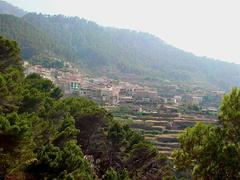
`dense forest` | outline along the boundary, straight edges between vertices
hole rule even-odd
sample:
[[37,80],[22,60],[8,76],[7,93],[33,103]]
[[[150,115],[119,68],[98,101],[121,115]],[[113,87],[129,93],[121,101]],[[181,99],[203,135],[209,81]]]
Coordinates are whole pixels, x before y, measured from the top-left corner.
[[[93,22],[75,17],[67,17],[60,15],[52,16],[32,13],[28,13],[21,17],[6,15],[0,15],[0,34],[8,38],[18,41],[22,50],[22,54],[23,58],[32,62],[39,62],[42,58],[51,60],[57,58],[73,62],[81,67],[97,74],[111,75],[119,78],[123,75],[129,74],[133,74],[143,79],[148,77],[160,80],[169,80],[172,82],[178,82],[191,84],[213,88],[229,89],[233,86],[240,85],[240,65],[232,64],[203,57],[198,57],[190,53],[188,53],[169,45],[160,39],[150,34],[146,33],[100,26]],[[1,9],[0,14],[5,14]]]

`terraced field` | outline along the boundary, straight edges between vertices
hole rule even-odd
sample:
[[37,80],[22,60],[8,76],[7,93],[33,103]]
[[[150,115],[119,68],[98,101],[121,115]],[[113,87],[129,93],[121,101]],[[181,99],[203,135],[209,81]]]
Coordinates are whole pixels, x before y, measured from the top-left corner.
[[146,138],[156,145],[159,149],[159,151],[168,156],[170,156],[173,150],[179,147],[178,138],[179,133],[183,131],[185,128],[190,127],[197,123],[198,122],[211,123],[215,123],[218,121],[214,118],[210,117],[198,116],[182,115],[178,113],[173,113],[175,114],[159,114],[158,116],[132,117],[133,121],[133,122],[130,126],[134,129],[138,130],[139,131],[143,131],[144,134]]

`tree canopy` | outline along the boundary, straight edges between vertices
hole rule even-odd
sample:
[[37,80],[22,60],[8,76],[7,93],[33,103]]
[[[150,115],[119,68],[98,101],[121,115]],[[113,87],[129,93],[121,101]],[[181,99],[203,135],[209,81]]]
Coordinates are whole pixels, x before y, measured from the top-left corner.
[[181,170],[187,170],[193,177],[201,179],[240,179],[240,136],[239,131],[240,125],[239,121],[240,103],[240,88],[234,88],[229,94],[225,95],[221,105],[219,114],[220,124],[216,125],[211,125],[200,123],[191,128],[188,128],[179,138],[181,148],[173,153],[173,157],[177,166]]

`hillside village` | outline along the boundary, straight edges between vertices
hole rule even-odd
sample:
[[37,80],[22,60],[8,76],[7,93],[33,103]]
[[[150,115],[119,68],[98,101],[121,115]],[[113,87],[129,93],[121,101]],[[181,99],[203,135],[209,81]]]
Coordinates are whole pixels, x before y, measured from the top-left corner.
[[[161,152],[169,156],[173,150],[179,146],[177,139],[178,133],[182,131],[187,127],[192,126],[197,122],[216,123],[217,121],[217,113],[218,103],[224,95],[224,91],[197,91],[193,93],[179,93],[177,85],[170,85],[162,86],[173,95],[164,97],[158,89],[152,87],[124,81],[119,81],[104,77],[88,77],[82,73],[70,63],[65,63],[64,68],[45,68],[40,65],[32,65],[24,61],[25,70],[25,74],[37,73],[41,75],[41,76],[54,82],[54,84],[61,88],[65,96],[77,96],[90,98],[102,105],[114,114],[114,116],[122,120],[127,120],[132,128],[143,133],[147,139],[148,139],[158,146]],[[209,105],[209,101],[217,103]]]
[[[193,106],[194,105],[198,106],[203,103],[204,97],[211,97],[220,98],[224,95],[225,91],[211,91],[209,95],[205,92],[200,91],[189,94],[180,94],[177,91],[177,85],[168,85],[164,88],[169,88],[165,91],[172,91],[172,94],[177,93],[171,97],[164,97],[160,95],[156,88],[130,83],[132,82],[114,80],[106,77],[99,77],[95,78],[91,77],[87,77],[76,68],[75,68],[69,63],[66,64],[65,68],[45,68],[40,65],[31,65],[25,61],[25,74],[38,73],[43,77],[52,81],[59,87],[60,87],[66,96],[74,95],[87,97],[93,99],[98,102],[105,105],[117,105],[126,103],[141,104],[149,104],[153,105],[160,104],[171,104],[171,106],[165,106],[171,108],[176,108],[180,105],[185,104]],[[205,107],[204,111],[211,111],[216,112],[218,108],[214,107]]]

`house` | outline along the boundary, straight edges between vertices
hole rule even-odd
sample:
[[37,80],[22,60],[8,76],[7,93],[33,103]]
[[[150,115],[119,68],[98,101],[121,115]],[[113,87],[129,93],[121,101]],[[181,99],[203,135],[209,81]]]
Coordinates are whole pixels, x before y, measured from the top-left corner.
[[185,101],[187,105],[198,105],[202,103],[203,98],[199,96],[190,95],[186,95],[185,97]]
[[131,96],[120,96],[119,99],[120,103],[132,103],[133,101],[133,97]]
[[101,90],[96,88],[97,87],[90,86],[88,87],[81,87],[79,92],[80,96],[87,97],[95,100],[99,102],[102,100],[101,95]]
[[191,104],[194,105],[199,105],[202,101],[202,97],[193,96],[192,99],[192,100]]
[[177,102],[177,104],[181,103],[182,99],[182,97],[180,96],[175,95],[173,98],[176,104]]
[[159,97],[157,92],[155,91],[149,90],[142,88],[137,88],[139,89],[135,89],[133,95],[134,100],[137,102],[150,103],[154,103],[159,101]]
[[101,91],[101,96],[102,100],[104,103],[113,104],[118,104],[119,102],[119,92],[118,88],[110,87],[104,87],[106,88],[102,88]]
[[165,105],[161,105],[157,108],[159,109],[159,113],[177,113],[178,112],[178,108],[174,106]]
[[73,92],[78,92],[80,89],[80,85],[78,81],[70,81],[70,91]]

